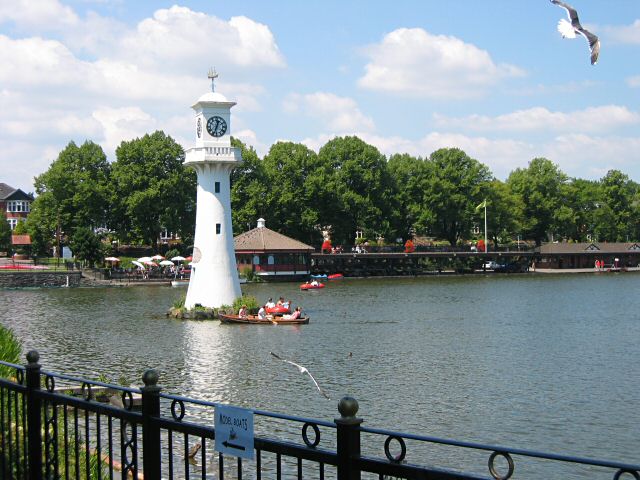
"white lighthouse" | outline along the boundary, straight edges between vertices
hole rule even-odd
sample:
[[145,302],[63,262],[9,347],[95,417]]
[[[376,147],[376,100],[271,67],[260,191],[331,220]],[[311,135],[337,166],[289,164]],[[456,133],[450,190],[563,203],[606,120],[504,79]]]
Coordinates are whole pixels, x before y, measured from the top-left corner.
[[197,304],[212,308],[233,304],[234,300],[241,295],[235,257],[231,213],[230,186],[230,172],[242,162],[241,150],[231,146],[230,137],[231,128],[230,109],[237,103],[227,100],[225,96],[215,91],[216,71],[209,71],[209,77],[212,83],[211,91],[200,97],[194,105],[196,142],[194,147],[186,150],[185,165],[194,169],[198,176],[196,222],[191,276],[185,303],[185,308],[192,308]]

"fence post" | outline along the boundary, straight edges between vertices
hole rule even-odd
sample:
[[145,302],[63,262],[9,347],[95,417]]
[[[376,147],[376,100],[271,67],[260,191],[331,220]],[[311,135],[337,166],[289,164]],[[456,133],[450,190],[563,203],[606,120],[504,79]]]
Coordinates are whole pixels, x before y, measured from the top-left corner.
[[144,477],[151,479],[161,479],[161,448],[160,427],[158,423],[154,420],[160,417],[160,394],[161,388],[157,385],[158,379],[158,373],[154,370],[146,370],[142,378],[145,386],[141,388],[142,398],[142,406],[143,466]]
[[338,404],[338,409],[342,417],[334,420],[337,427],[337,454],[338,458],[337,471],[337,480],[359,480],[361,476],[360,468],[354,460],[358,459],[361,451],[360,440],[360,426],[363,420],[355,417],[358,411],[359,406],[355,398],[349,397],[343,397]]
[[27,353],[26,357],[28,362],[26,366],[26,393],[28,444],[27,454],[28,460],[29,480],[42,480],[43,476],[42,471],[42,402],[39,396],[37,395],[40,389],[40,371],[41,367],[38,363],[39,357],[39,352],[32,350]]

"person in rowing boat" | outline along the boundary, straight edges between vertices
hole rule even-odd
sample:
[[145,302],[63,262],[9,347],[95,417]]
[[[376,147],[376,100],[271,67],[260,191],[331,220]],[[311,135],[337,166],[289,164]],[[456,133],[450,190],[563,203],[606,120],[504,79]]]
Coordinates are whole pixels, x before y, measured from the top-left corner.
[[269,309],[275,307],[275,303],[273,302],[272,298],[269,298],[265,305],[265,308]]
[[248,314],[247,307],[246,305],[242,305],[238,313],[238,316],[241,318],[246,318]]
[[301,317],[301,311],[300,307],[296,307],[295,311],[290,315],[283,315],[283,319],[292,320],[293,320],[297,319]]
[[265,306],[261,306],[259,310],[257,315],[259,320],[266,320],[267,318],[267,314],[265,308]]

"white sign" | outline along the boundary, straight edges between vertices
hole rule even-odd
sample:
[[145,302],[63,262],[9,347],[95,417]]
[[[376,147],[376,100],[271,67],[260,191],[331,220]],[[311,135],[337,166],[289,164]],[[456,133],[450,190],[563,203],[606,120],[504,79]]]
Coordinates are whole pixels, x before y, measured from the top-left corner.
[[225,454],[229,454],[238,457],[250,459],[254,459],[254,431],[253,412],[250,410],[224,405],[217,404],[215,408],[215,450]]

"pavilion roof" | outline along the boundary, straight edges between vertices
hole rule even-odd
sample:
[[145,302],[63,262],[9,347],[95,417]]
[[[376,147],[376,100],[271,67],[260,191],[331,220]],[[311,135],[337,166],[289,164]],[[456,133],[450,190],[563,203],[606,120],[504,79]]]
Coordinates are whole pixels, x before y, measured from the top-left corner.
[[261,226],[240,234],[234,238],[234,245],[236,253],[247,252],[272,251],[283,251],[296,252],[315,251],[314,247],[308,245],[304,243],[276,232],[263,226]]

